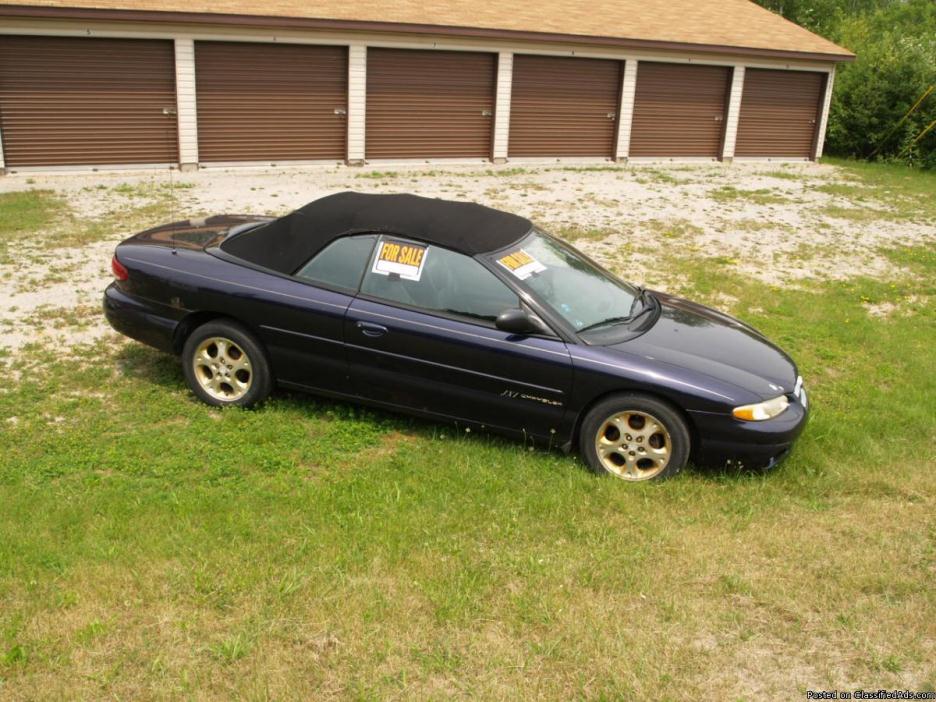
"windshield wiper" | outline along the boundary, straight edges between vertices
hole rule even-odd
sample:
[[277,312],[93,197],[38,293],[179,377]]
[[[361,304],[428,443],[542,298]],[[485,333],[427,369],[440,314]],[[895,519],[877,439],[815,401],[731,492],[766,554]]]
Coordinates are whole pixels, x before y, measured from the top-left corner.
[[[639,292],[631,306],[630,315],[633,318],[637,317],[645,312],[654,308],[653,299],[646,288],[640,287],[638,285],[637,289]],[[638,301],[642,304],[642,308],[635,314],[634,309]]]
[[[634,298],[627,316],[617,316],[598,321],[583,328],[577,331],[580,333],[606,326],[631,322],[640,315],[652,307],[647,300],[647,292],[645,288],[637,287],[638,293]],[[641,309],[635,312],[639,302],[641,305]]]
[[632,320],[632,316],[619,316],[615,317],[612,317],[596,322],[578,330],[578,333],[589,331],[600,327],[629,322]]

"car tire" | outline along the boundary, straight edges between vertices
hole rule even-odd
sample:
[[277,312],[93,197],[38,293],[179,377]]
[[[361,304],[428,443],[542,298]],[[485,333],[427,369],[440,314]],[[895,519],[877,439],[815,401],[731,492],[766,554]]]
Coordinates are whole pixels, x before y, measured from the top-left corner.
[[251,407],[265,400],[271,392],[273,383],[269,363],[260,342],[240,324],[226,320],[215,320],[199,326],[186,339],[182,354],[183,369],[188,386],[198,398],[207,404],[220,407],[230,406]]
[[632,481],[661,480],[673,477],[687,464],[692,443],[686,421],[681,414],[667,403],[656,398],[637,393],[615,394],[599,402],[590,410],[582,421],[578,438],[580,451],[589,468],[596,473]]

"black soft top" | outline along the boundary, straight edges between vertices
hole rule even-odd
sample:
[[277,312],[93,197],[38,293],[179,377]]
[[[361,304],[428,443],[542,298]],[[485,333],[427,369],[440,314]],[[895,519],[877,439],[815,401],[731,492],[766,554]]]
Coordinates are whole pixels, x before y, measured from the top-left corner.
[[498,250],[518,241],[530,232],[533,224],[525,218],[472,203],[426,198],[408,194],[368,194],[344,192],[319,199],[267,224],[228,237],[220,246],[225,252],[261,266],[285,273],[292,273],[334,240],[348,234],[371,232],[393,234],[448,248],[471,256]]

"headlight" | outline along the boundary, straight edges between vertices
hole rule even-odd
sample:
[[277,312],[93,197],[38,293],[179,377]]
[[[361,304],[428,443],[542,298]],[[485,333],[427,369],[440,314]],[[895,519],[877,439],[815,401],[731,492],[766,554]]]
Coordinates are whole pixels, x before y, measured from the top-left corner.
[[789,401],[787,397],[783,395],[760,403],[737,407],[733,409],[733,417],[746,421],[761,421],[773,418],[783,412],[789,405]]

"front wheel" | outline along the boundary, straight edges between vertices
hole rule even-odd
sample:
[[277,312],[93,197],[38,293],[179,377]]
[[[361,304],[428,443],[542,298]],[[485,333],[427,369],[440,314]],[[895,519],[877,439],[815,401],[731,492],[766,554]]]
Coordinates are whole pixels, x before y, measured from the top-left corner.
[[676,410],[658,399],[640,394],[620,394],[603,400],[590,410],[582,422],[579,437],[580,450],[590,469],[599,474],[608,474],[624,480],[637,481],[669,478],[677,474],[687,463],[690,451],[690,435],[685,421]]
[[182,355],[183,367],[187,383],[196,396],[208,405],[250,407],[264,400],[271,392],[272,378],[268,362],[259,342],[241,325],[225,320],[207,322],[193,331],[185,342]]

